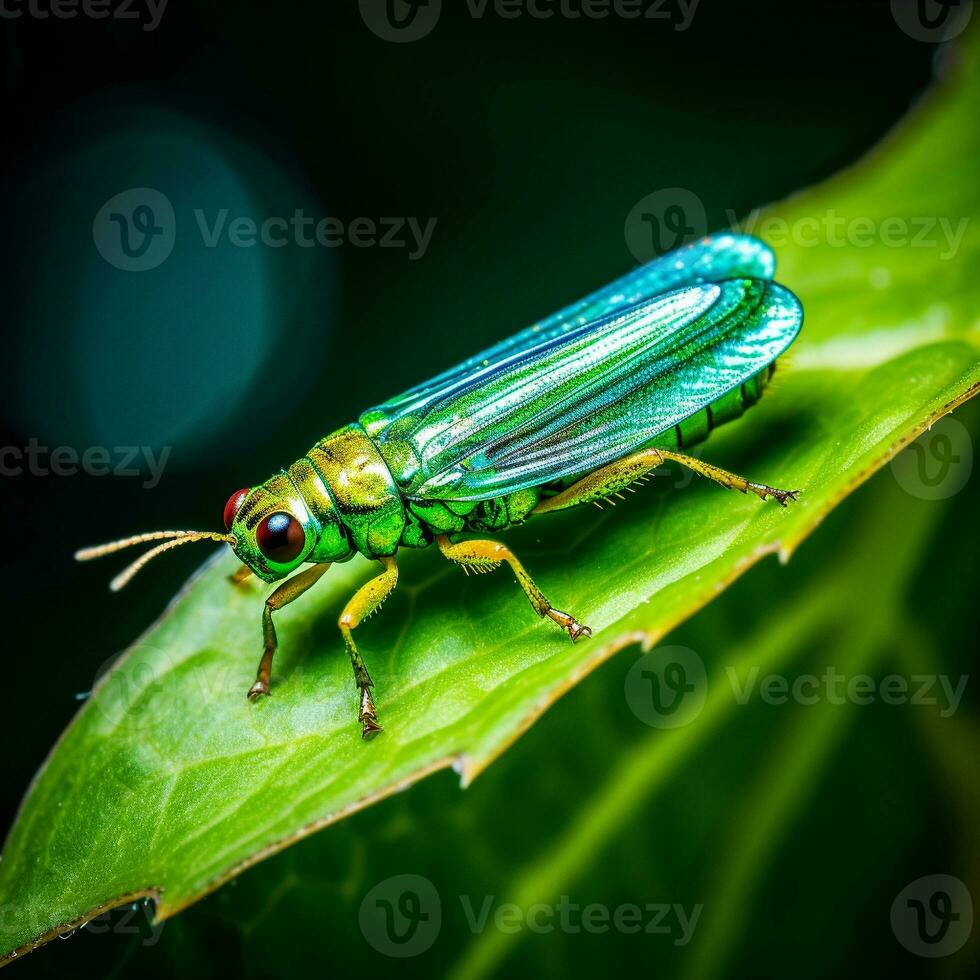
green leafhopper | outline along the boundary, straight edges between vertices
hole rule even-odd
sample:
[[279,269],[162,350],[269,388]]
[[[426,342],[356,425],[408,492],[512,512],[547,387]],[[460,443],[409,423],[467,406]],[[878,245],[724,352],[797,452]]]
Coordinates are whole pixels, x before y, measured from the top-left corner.
[[257,486],[236,491],[224,507],[225,532],[157,531],[78,551],[78,560],[96,558],[142,542],[160,541],[113,580],[112,589],[120,589],[154,556],[195,540],[227,541],[244,564],[238,579],[253,573],[269,584],[287,578],[267,599],[263,613],[263,652],[249,699],[269,694],[276,637],[272,614],[313,586],[330,565],[359,553],[382,564],[382,572],[358,590],[338,619],[359,690],[359,720],[366,740],[381,732],[369,675],[354,640],[354,629],[381,606],[398,581],[397,551],[433,545],[463,569],[486,573],[507,562],[537,615],[555,622],[573,641],[592,632],[572,615],[553,606],[505,544],[460,535],[496,533],[538,515],[620,495],[669,458],[725,486],[785,504],[799,493],[752,482],[682,452],[757,402],[782,354],[796,338],[802,323],[802,307],[792,293],[772,281],[775,257],[764,243],[744,235],[720,233],[663,256],[431,380],[361,414],[358,420],[324,437],[298,461]]

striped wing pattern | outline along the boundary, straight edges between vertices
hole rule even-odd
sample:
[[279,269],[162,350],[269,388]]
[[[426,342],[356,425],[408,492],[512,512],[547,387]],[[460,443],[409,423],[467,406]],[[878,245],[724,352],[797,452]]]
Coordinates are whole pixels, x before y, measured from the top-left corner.
[[801,325],[802,311],[794,295],[770,281],[774,261],[766,245],[745,236],[723,235],[702,241],[657,260],[455,368],[362,416],[361,423],[387,453],[398,459],[403,492],[414,499],[484,499],[586,472],[635,450],[763,370],[791,344]]

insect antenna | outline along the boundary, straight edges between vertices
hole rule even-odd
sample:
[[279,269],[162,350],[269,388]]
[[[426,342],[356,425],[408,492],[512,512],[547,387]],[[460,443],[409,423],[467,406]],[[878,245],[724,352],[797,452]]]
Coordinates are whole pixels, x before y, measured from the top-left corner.
[[136,545],[152,541],[162,541],[134,561],[110,581],[110,589],[115,592],[120,590],[152,559],[165,552],[182,545],[203,540],[208,540],[235,544],[236,540],[233,535],[215,532],[182,530],[167,530],[144,533],[101,545],[83,548],[74,553],[77,561],[86,561],[96,559]]

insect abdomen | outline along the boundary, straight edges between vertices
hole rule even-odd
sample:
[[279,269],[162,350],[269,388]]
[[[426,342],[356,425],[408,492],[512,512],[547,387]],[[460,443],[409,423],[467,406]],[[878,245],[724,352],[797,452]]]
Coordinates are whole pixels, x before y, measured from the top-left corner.
[[[509,494],[477,501],[460,501],[456,500],[436,501],[407,500],[406,507],[410,521],[414,520],[419,526],[419,538],[431,540],[434,534],[469,532],[496,532],[523,522],[539,501],[542,491],[539,486]],[[420,546],[408,541],[402,542],[410,546]]]
[[657,438],[655,445],[683,450],[704,441],[715,427],[739,417],[750,407],[757,402],[775,370],[775,362],[738,387],[734,389]]

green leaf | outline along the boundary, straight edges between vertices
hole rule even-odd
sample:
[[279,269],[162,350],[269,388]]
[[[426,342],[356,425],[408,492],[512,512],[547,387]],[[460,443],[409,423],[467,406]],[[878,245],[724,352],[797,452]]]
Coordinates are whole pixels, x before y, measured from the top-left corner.
[[[703,907],[694,941],[678,957],[674,935],[656,945],[655,960],[662,975],[701,978],[722,974],[720,965],[742,936],[756,932],[763,917],[752,899],[787,833],[815,803],[831,766],[846,767],[839,745],[868,709],[855,700],[823,697],[765,701],[761,694],[767,675],[789,679],[822,674],[829,662],[842,678],[877,674],[902,630],[901,612],[942,507],[917,501],[885,481],[852,521],[862,531],[828,575],[826,564],[836,556],[833,542],[825,540],[783,587],[771,572],[759,583],[752,626],[732,636],[720,602],[684,638],[708,663],[703,706],[691,724],[634,732],[604,771],[587,752],[593,779],[582,798],[569,794],[536,801],[539,810],[558,805],[570,812],[539,853],[510,864],[477,894],[495,894],[497,908],[508,903],[526,911],[538,903],[554,907],[563,895],[603,895],[596,878],[609,883],[613,908],[628,897],[681,900],[689,915],[699,903]],[[529,931],[486,928],[467,940],[467,930],[456,923],[442,931],[459,948],[449,976],[466,980],[492,975]],[[615,731],[622,690],[619,698],[563,721],[567,729],[588,719],[589,732]],[[643,861],[629,851],[638,846],[636,827],[660,850],[654,859]],[[557,766],[564,742],[557,737],[551,759],[540,746],[538,763]],[[870,580],[875,581],[855,618],[852,597]],[[799,863],[789,863],[784,873],[797,888]],[[374,860],[369,872],[382,879],[392,872]],[[810,922],[799,916],[800,941],[812,934]],[[581,955],[581,944],[569,939],[564,956]],[[628,841],[627,855],[609,855],[618,840]],[[409,852],[419,865],[446,874],[433,858],[425,863]],[[724,976],[751,975],[727,965]],[[778,603],[766,602],[766,589],[779,595]],[[826,960],[817,964],[817,975],[825,975]],[[896,541],[895,522],[901,520],[902,536]],[[443,833],[439,840],[460,846]],[[765,949],[752,962],[765,962]],[[626,872],[636,862],[643,871]],[[530,959],[541,950],[525,950]],[[815,888],[815,875],[804,880]],[[468,881],[463,894],[474,892]]]
[[[169,917],[262,857],[443,767],[454,766],[466,785],[560,696],[616,651],[634,643],[653,644],[768,553],[788,555],[844,497],[927,427],[975,392],[980,383],[977,262],[980,191],[973,174],[980,136],[973,122],[980,89],[978,67],[965,50],[957,82],[938,92],[880,150],[849,172],[775,209],[751,228],[777,245],[781,280],[801,297],[808,317],[790,369],[777,378],[777,389],[744,419],[713,436],[706,455],[720,464],[777,485],[805,487],[803,498],[787,512],[671,473],[615,511],[571,513],[533,522],[507,536],[549,596],[595,628],[595,639],[575,646],[535,618],[506,574],[467,580],[435,554],[409,554],[402,561],[402,584],[381,615],[358,633],[374,679],[385,735],[369,744],[360,741],[352,679],[335,623],[342,604],[369,573],[365,561],[333,568],[316,589],[278,616],[280,646],[273,697],[253,706],[244,700],[258,657],[263,589],[230,586],[231,556],[210,563],[103,680],[55,747],[29,792],[0,862],[0,951],[19,954],[136,895],[156,898],[159,917]],[[911,453],[894,462],[896,479],[919,497],[942,494]],[[815,759],[824,744],[815,735],[804,751]],[[938,145],[947,153],[938,177],[934,155]],[[793,787],[772,811],[793,803]],[[856,663],[869,651],[857,645]]]
[[[975,895],[977,856],[976,706],[964,684],[972,666],[973,553],[958,546],[976,527],[968,488],[948,500],[917,500],[886,471],[832,514],[826,527],[785,567],[766,561],[649,654],[656,659],[681,645],[706,666],[703,706],[680,728],[649,727],[649,714],[627,710],[623,688],[645,663],[616,657],[566,697],[463,795],[446,772],[259,865],[189,913],[151,928],[128,910],[105,917],[119,926],[142,924],[140,936],[83,937],[44,956],[47,973],[125,965],[125,975],[206,977],[231,962],[247,977],[303,974],[325,962],[336,975],[477,977],[601,974],[612,960],[656,965],[658,977],[753,976],[821,936],[813,955],[794,966],[794,976],[824,978],[834,963],[872,961],[879,975],[899,975],[910,956],[890,929],[888,911],[898,891],[926,870],[941,869],[961,878]],[[585,908],[607,917],[630,907],[649,923],[648,904],[681,907],[694,926],[688,943],[673,912],[654,934],[614,927],[582,928]],[[404,909],[414,892],[424,915],[410,945],[390,938],[377,901]],[[765,696],[769,677],[806,684],[803,697]],[[875,679],[871,700],[839,696],[861,676]],[[975,435],[980,429],[980,401],[959,416]],[[885,702],[887,683],[906,682],[907,698]],[[842,680],[830,696],[820,680],[830,669]],[[936,675],[964,695],[960,704],[943,692]]]

